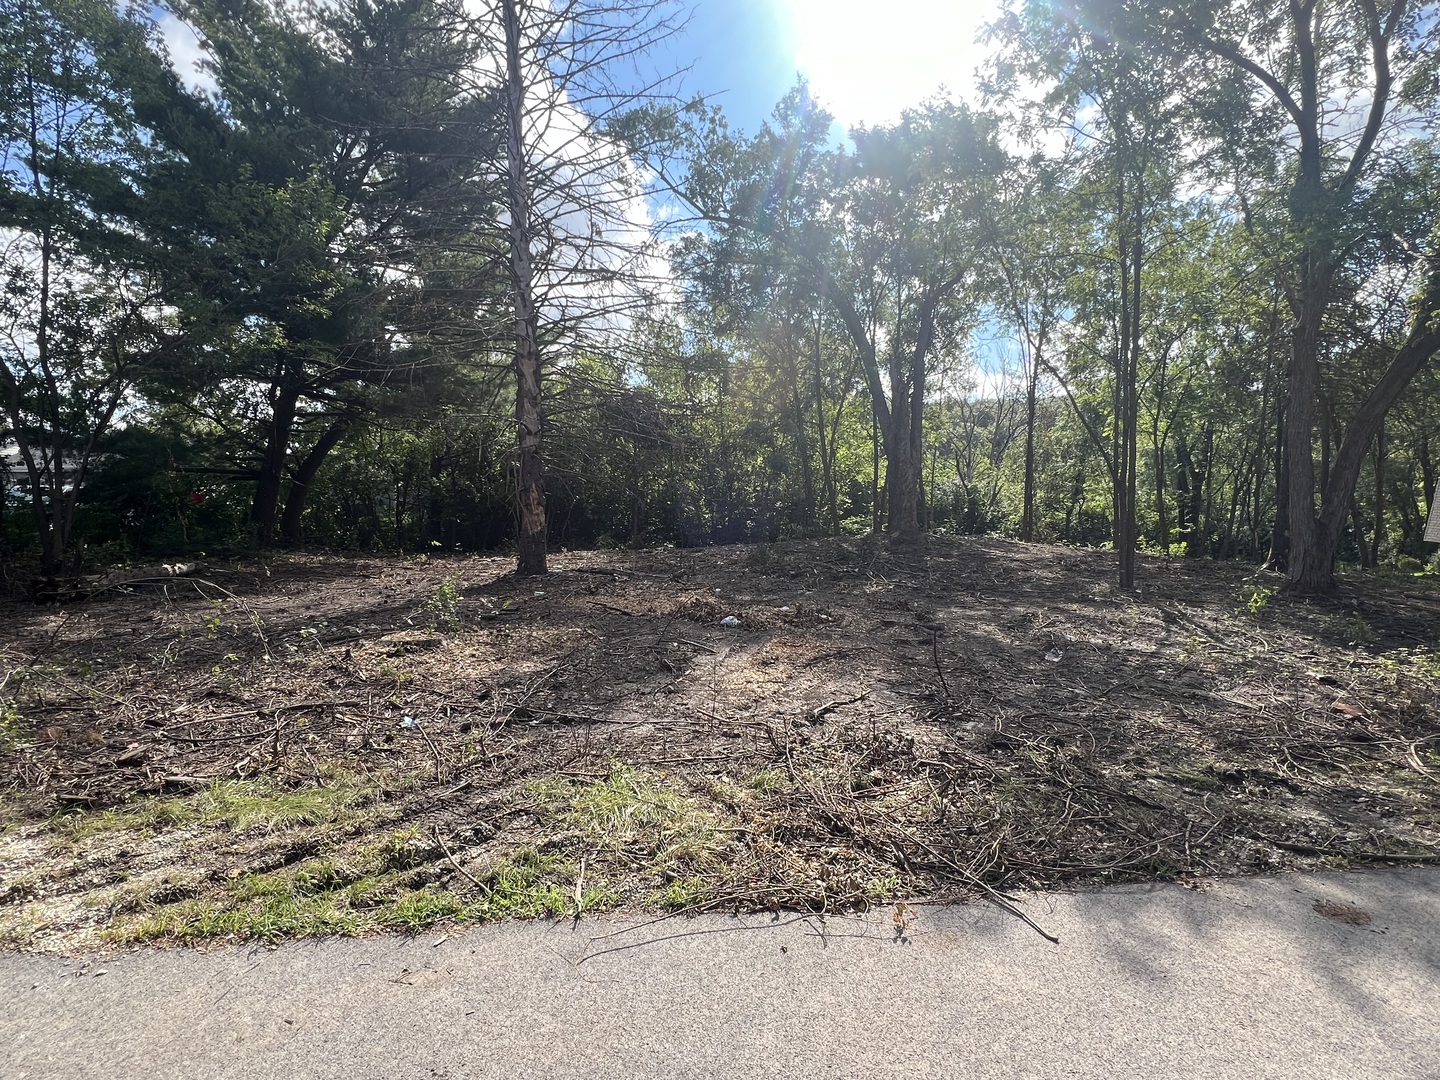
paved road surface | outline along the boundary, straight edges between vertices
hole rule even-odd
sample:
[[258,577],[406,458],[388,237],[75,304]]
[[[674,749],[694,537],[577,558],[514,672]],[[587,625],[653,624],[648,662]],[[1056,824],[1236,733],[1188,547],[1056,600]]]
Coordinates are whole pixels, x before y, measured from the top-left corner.
[[100,958],[0,956],[0,1078],[178,1078],[294,1078],[634,1077],[1177,1078],[1440,1078],[1440,869],[1417,869],[1227,881],[1202,892],[1162,886],[1030,898],[1025,909],[1062,943],[1051,944],[1013,917],[986,905],[917,908],[901,941],[888,910],[860,919],[672,919],[635,929],[598,919],[573,925],[514,924],[443,934],[200,952],[150,951]]

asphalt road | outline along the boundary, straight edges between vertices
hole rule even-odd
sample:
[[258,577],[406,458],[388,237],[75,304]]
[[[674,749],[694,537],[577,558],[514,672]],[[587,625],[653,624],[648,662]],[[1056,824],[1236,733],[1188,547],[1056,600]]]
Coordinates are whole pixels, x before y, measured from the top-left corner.
[[155,950],[80,959],[11,955],[0,958],[0,1078],[241,1078],[626,1077],[1261,1078],[1440,1078],[1440,869],[1416,869],[1236,880],[1198,891],[1162,886],[1028,898],[1026,910],[1060,945],[992,906],[916,907],[902,935],[890,909],[859,919],[670,919],[644,926],[591,919],[577,925],[513,924],[394,938],[196,952]]

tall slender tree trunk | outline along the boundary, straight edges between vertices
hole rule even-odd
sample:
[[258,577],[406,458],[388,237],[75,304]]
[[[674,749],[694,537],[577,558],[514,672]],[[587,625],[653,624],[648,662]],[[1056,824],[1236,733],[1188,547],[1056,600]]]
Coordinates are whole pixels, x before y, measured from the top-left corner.
[[1120,286],[1120,331],[1117,350],[1116,379],[1117,440],[1115,444],[1115,513],[1114,541],[1117,553],[1119,588],[1132,592],[1135,586],[1136,546],[1137,536],[1136,521],[1138,442],[1138,360],[1140,348],[1140,310],[1141,298],[1143,185],[1134,199],[1133,223],[1128,221],[1123,175],[1117,186],[1117,225],[1119,232]]
[[1032,348],[1027,383],[1026,406],[1026,423],[1024,455],[1023,502],[1020,530],[1020,539],[1025,542],[1033,542],[1035,521],[1036,455],[1035,444],[1037,405],[1037,385],[1041,359]]
[[338,418],[329,426],[292,475],[281,521],[281,536],[287,544],[298,545],[303,542],[303,514],[308,496],[323,461],[341,440],[349,427],[350,419],[347,415]]
[[517,572],[523,575],[544,574],[547,570],[546,510],[542,448],[541,391],[542,358],[539,345],[531,241],[531,198],[524,151],[525,86],[520,63],[521,44],[517,0],[501,0],[507,67],[507,187],[515,334],[516,420],[518,436],[517,504],[518,515]]
[[1165,448],[1157,433],[1152,433],[1152,438],[1154,457],[1155,495],[1157,518],[1157,540],[1160,551],[1165,555],[1169,554],[1171,536],[1165,482],[1165,463],[1166,459]]
[[886,462],[886,482],[888,498],[888,530],[895,535],[913,535],[919,531],[919,497],[920,463],[915,452],[916,433],[912,429],[914,416],[908,387],[898,356],[891,363],[891,424],[885,440]]
[[1370,561],[1373,566],[1379,564],[1385,528],[1386,499],[1385,494],[1385,468],[1388,449],[1385,427],[1382,420],[1375,442],[1375,485],[1376,491],[1375,514],[1375,526],[1373,535]]
[[841,530],[838,509],[838,497],[835,473],[835,464],[826,431],[827,425],[824,401],[822,368],[823,324],[818,316],[815,321],[815,331],[812,355],[812,369],[816,411],[818,447],[822,470],[822,481],[829,514],[831,535],[839,537]]
[[257,480],[251,515],[256,543],[261,547],[267,547],[273,542],[290,443],[300,392],[298,385],[291,385],[283,372],[273,393],[270,421],[266,429],[266,449]]
[[[1333,550],[1321,543],[1316,516],[1316,483],[1313,451],[1322,325],[1334,272],[1332,254],[1334,243],[1330,222],[1332,197],[1325,187],[1320,133],[1319,66],[1315,42],[1315,1],[1290,4],[1300,63],[1300,98],[1297,123],[1300,145],[1297,177],[1289,195],[1290,218],[1303,240],[1290,300],[1294,317],[1287,388],[1286,434],[1287,438],[1289,552],[1286,566],[1287,588],[1302,593],[1319,593],[1331,589]],[[1348,498],[1340,513],[1348,514]]]

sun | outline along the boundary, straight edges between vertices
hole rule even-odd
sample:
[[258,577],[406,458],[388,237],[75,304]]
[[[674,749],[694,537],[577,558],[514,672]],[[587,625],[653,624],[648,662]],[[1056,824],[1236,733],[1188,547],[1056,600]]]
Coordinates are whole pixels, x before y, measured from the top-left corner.
[[809,79],[813,94],[846,126],[893,123],[903,110],[944,88],[959,99],[974,97],[975,71],[983,51],[975,40],[982,26],[999,14],[994,2],[975,3],[964,0],[778,0],[790,25],[790,38],[795,44],[795,65]]

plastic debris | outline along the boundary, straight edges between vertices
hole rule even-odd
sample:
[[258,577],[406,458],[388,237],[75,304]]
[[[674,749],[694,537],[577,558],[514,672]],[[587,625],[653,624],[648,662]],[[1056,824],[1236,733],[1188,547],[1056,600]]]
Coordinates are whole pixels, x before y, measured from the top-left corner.
[[731,628],[739,627],[742,621],[737,617],[733,615],[729,615],[720,620],[720,625],[724,627]]
[[419,722],[412,716],[406,715],[401,719],[400,726],[405,729],[411,730],[419,727]]
[[547,594],[544,590],[536,590],[533,594],[533,598],[545,598]]
[[1053,663],[1058,663],[1063,657],[1063,651],[1058,648],[1051,648],[1045,655],[1046,660]]

